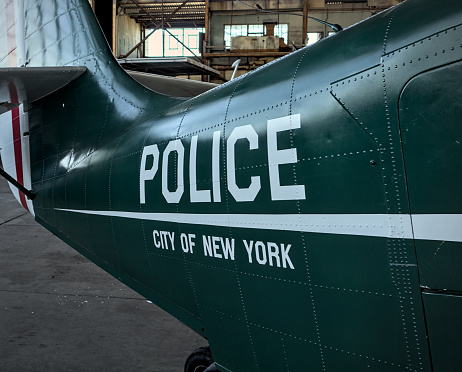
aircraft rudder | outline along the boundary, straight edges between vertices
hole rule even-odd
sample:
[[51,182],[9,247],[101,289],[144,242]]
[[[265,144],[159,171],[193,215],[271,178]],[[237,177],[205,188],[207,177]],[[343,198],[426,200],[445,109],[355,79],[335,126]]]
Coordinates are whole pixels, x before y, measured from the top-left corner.
[[25,61],[24,36],[24,0],[0,0],[0,67],[15,67],[24,65]]
[[[31,190],[31,179],[30,164],[28,127],[29,125],[27,112],[24,111],[24,105],[20,105],[12,110],[0,115],[0,157],[4,171],[27,189]],[[17,201],[28,211],[34,215],[34,208],[31,200],[27,198],[25,194],[17,189],[15,186],[10,183],[10,188]]]
[[104,58],[113,58],[112,54],[95,17],[87,0],[72,0],[64,1],[54,0],[38,1],[32,0],[25,0],[24,17],[26,21],[24,30],[25,36],[25,52],[28,66],[81,66],[97,55],[104,56]]
[[101,58],[115,60],[92,10],[88,0],[45,0],[41,1],[31,0],[0,0],[0,67],[39,67],[70,66],[83,66],[97,55]]

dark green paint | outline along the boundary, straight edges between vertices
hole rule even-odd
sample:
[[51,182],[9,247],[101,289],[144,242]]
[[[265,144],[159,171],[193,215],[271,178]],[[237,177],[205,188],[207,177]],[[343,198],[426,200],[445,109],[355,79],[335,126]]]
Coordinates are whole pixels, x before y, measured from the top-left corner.
[[[462,62],[456,62],[434,70],[426,71],[412,79],[406,86],[402,93],[400,103],[400,118],[403,137],[403,147],[405,156],[410,205],[413,213],[441,213],[445,214],[460,213],[462,202],[462,179],[459,174],[458,169],[462,161],[462,126],[453,124],[459,122],[462,115],[462,92],[460,88],[460,77],[462,73]],[[434,289],[444,289],[462,292],[462,274],[460,268],[462,243],[446,241],[415,241],[422,285]]]
[[[452,141],[459,132],[460,72],[454,62],[461,60],[460,1],[449,0],[432,15],[433,1],[412,0],[204,94],[185,101],[146,90],[124,73],[111,56],[86,0],[27,2],[26,54],[31,66],[66,65],[86,66],[87,72],[68,86],[30,105],[31,168],[37,221],[90,259],[207,338],[219,369],[233,371],[278,371],[285,370],[342,371],[429,371],[443,363],[454,369],[457,358],[446,358],[446,341],[441,339],[440,327],[449,328],[459,313],[459,296],[444,304],[448,316],[441,322],[439,301],[422,300],[421,285],[460,290],[459,243],[448,244],[400,238],[375,237],[211,226],[206,219],[201,225],[99,216],[63,211],[57,209],[170,213],[247,214],[283,214],[366,214],[461,213],[460,175],[448,176],[460,167],[460,147]],[[278,149],[297,149],[297,161],[279,166],[282,185],[305,185],[305,199],[271,201],[267,133],[268,120],[300,114],[300,128],[278,133]],[[237,202],[228,190],[226,143],[234,128],[250,124],[258,135],[258,148],[250,151],[247,139],[236,142],[236,183],[242,188],[249,186],[251,177],[260,176],[261,188],[254,201]],[[179,139],[184,147],[185,190],[179,203],[168,203],[162,195],[162,154],[172,139]],[[212,190],[213,132],[220,131],[220,202],[191,203],[189,189],[189,151],[193,136],[198,135],[197,188]],[[249,262],[243,239],[289,245],[292,269]],[[161,157],[156,178],[146,183],[146,204],[140,204],[140,167],[144,146],[157,144]],[[214,236],[235,241],[235,260],[206,256],[201,236]],[[176,233],[174,250],[154,247],[153,230]],[[194,253],[182,252],[179,234],[196,234]],[[179,185],[174,175],[179,159],[171,153],[168,187],[171,192]],[[461,347],[461,329],[453,327],[453,348]],[[442,168],[436,163],[435,153],[449,161]],[[425,22],[413,20],[415,8]],[[447,182],[436,194],[426,195],[441,184]],[[441,246],[435,261],[431,255]],[[440,102],[431,99],[437,91]],[[450,111],[438,109],[444,104]]]
[[433,369],[436,372],[454,372],[459,371],[462,364],[461,346],[460,335],[462,331],[462,324],[460,320],[460,316],[462,309],[462,298],[459,296],[423,293],[423,298],[427,319],[427,323],[430,347],[432,355]]

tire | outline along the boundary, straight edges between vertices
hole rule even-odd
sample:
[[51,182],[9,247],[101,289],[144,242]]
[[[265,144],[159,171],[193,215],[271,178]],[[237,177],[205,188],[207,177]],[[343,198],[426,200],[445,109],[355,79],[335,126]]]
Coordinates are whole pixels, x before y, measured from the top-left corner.
[[188,357],[185,363],[184,372],[203,372],[214,362],[213,357],[211,351],[209,347],[200,347],[192,352]]

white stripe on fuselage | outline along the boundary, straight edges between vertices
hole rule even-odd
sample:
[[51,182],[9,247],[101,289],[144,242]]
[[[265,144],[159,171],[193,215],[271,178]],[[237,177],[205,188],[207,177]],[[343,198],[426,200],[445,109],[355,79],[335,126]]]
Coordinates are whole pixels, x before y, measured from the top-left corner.
[[412,225],[410,215],[404,214],[274,214],[198,214],[176,213],[158,213],[111,211],[77,210],[71,209],[56,209],[63,211],[93,215],[117,217],[152,221],[167,222],[224,227],[302,232],[362,236],[412,239],[462,242],[462,215],[456,214],[436,214],[412,215]]

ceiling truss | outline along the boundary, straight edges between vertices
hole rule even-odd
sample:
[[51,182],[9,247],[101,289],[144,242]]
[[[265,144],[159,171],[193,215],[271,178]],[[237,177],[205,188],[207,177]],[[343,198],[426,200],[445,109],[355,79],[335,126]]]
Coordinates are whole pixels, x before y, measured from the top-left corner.
[[118,2],[118,12],[128,15],[142,25],[147,29],[158,28],[163,24],[163,28],[205,27],[205,1],[188,1],[172,16],[166,21],[165,19],[180,6],[183,2],[161,1],[145,1],[139,0],[137,1],[126,0]]

